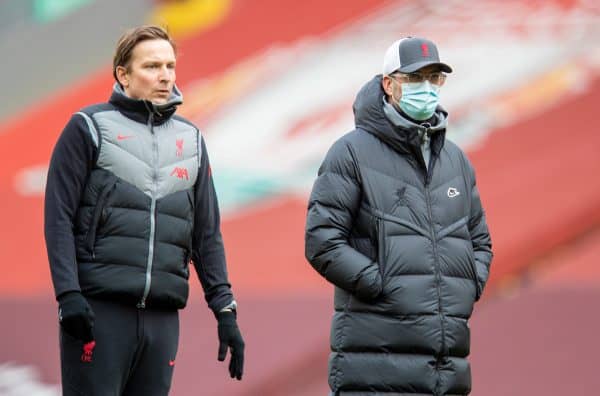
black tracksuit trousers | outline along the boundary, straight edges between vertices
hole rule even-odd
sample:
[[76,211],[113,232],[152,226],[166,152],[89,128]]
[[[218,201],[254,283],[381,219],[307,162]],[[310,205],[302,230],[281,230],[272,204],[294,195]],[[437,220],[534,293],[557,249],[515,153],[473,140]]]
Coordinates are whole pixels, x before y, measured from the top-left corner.
[[72,337],[60,329],[60,349],[63,396],[157,396],[168,395],[174,368],[179,336],[179,324],[178,311],[163,311],[142,309],[126,306],[113,302],[88,299],[95,314],[94,343],[86,344]]

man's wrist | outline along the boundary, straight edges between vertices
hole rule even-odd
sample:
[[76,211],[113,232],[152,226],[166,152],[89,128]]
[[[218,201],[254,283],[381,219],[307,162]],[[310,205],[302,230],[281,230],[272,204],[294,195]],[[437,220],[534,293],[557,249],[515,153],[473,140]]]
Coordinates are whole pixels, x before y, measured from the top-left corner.
[[219,313],[224,312],[236,312],[237,310],[237,303],[234,299],[233,301],[224,307],[219,311]]
[[76,290],[72,290],[63,293],[58,296],[57,295],[56,301],[60,304],[77,299],[80,299],[80,296],[82,296],[81,292]]

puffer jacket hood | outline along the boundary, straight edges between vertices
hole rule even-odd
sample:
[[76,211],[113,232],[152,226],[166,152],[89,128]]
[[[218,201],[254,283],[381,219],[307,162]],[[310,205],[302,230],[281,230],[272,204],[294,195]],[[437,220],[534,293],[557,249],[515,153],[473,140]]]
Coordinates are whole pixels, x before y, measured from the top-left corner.
[[444,145],[448,113],[439,105],[434,115],[430,120],[420,123],[416,123],[400,114],[396,109],[385,100],[385,93],[381,85],[382,75],[377,75],[363,86],[356,96],[353,107],[356,128],[362,129],[376,136],[397,151],[403,153],[413,152],[421,145],[421,135],[430,134],[433,151],[437,156]]

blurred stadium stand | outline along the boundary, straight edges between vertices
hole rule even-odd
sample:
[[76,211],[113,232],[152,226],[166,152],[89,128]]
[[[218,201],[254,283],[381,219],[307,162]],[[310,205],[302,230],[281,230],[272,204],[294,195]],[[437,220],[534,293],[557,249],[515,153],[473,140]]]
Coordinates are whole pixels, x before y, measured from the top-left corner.
[[26,108],[33,107],[47,101],[52,101],[57,93],[67,90],[71,86],[81,80],[90,79],[90,74],[111,63],[116,41],[125,29],[143,23],[148,15],[150,0],[128,0],[125,8],[121,0],[1,0],[0,5],[0,53],[9,55],[2,58],[2,70],[5,76],[12,76],[3,80],[4,92],[10,92],[10,101],[6,95],[0,108],[0,120],[15,117]]
[[172,395],[291,396],[326,395],[329,322],[332,311],[332,290],[310,267],[302,255],[306,200],[319,163],[331,141],[352,128],[351,102],[361,85],[379,71],[382,54],[389,43],[405,34],[424,35],[438,41],[441,54],[455,69],[441,95],[451,115],[448,136],[465,148],[475,165],[493,239],[496,256],[485,298],[477,305],[472,323],[473,396],[594,395],[600,386],[600,378],[591,371],[600,348],[595,340],[600,324],[593,314],[600,299],[600,135],[596,126],[600,91],[600,7],[595,2],[570,0],[420,2],[372,0],[291,1],[247,0],[127,1],[127,12],[114,12],[124,3],[111,0],[73,2],[74,8],[46,22],[32,22],[30,2],[0,1],[0,10],[10,10],[12,18],[0,17],[0,53],[12,54],[3,62],[9,76],[0,108],[0,270],[0,395],[17,395],[15,381],[28,384],[31,396],[56,395],[59,382],[56,317],[42,232],[43,189],[50,152],[69,115],[85,105],[106,100],[112,84],[110,63],[116,39],[125,28],[148,21],[164,21],[179,38],[178,84],[185,96],[181,112],[199,124],[206,137],[224,215],[223,229],[231,278],[240,306],[239,319],[248,343],[247,369],[242,383],[229,381],[225,365],[216,362],[216,327],[194,278],[189,308],[182,312],[181,341]]

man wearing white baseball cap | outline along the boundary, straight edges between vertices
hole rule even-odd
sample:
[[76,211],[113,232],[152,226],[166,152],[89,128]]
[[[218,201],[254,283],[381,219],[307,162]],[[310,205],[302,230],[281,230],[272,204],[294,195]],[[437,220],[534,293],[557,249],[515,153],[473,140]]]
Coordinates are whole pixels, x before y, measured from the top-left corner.
[[470,343],[468,319],[487,282],[492,256],[491,241],[472,166],[460,148],[446,138],[447,113],[439,104],[439,92],[452,68],[440,61],[436,44],[424,38],[406,37],[393,43],[384,54],[383,75],[377,75],[360,90],[353,106],[356,128],[333,144],[321,166],[309,200],[305,238],[305,254],[311,265],[335,287],[329,366],[329,383],[332,396],[396,395],[468,395],[471,391],[471,372],[467,359]]
[[401,115],[407,116],[414,121],[423,121],[433,116],[438,104],[440,87],[444,84],[446,76],[444,73],[452,73],[451,67],[444,63],[440,62],[437,48],[434,43],[426,39],[411,37],[407,37],[394,42],[385,53],[383,65],[383,86],[386,93],[392,100],[392,105],[396,105]]

